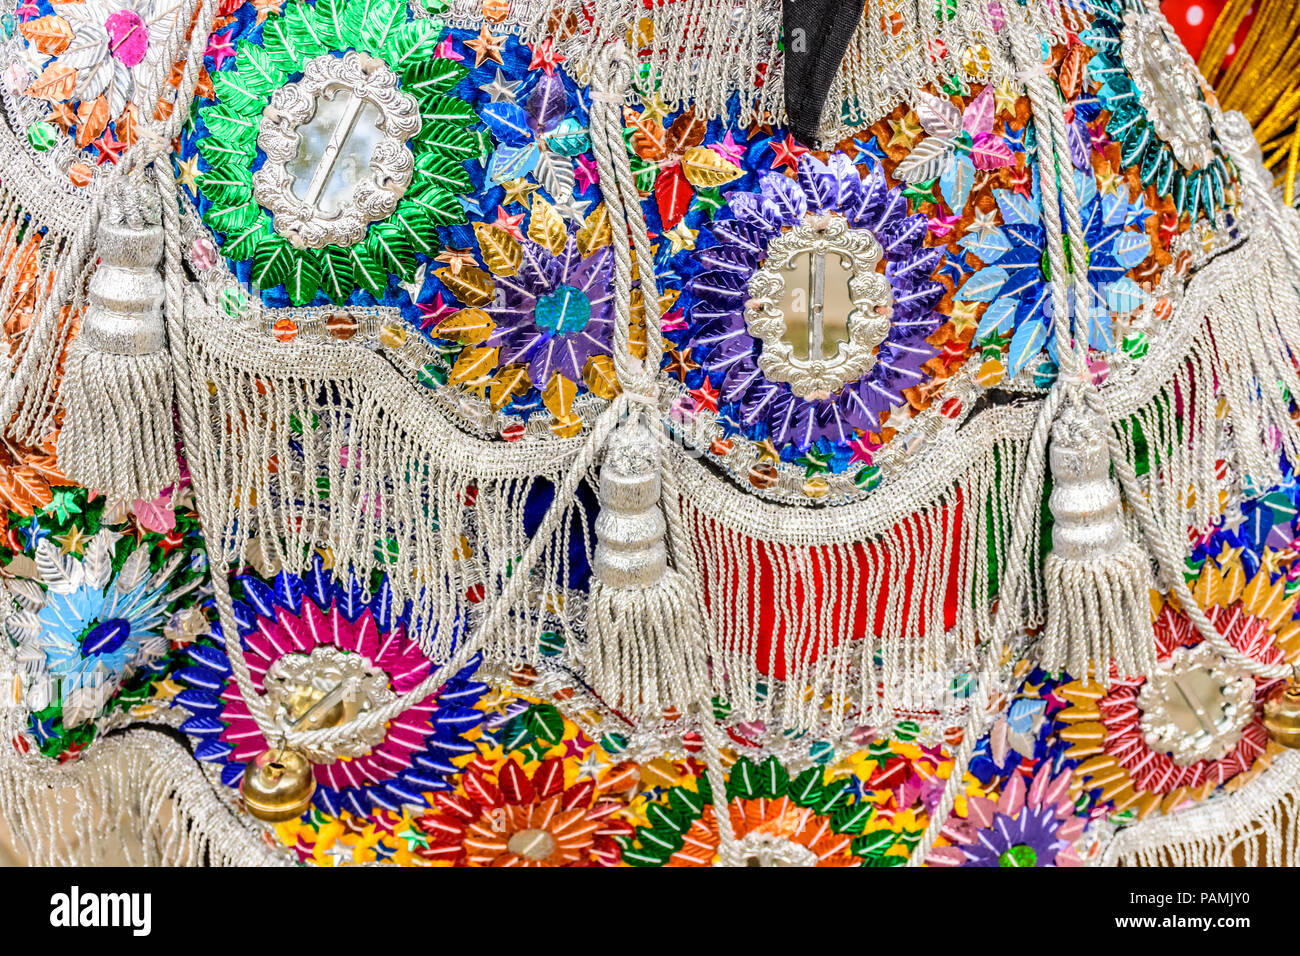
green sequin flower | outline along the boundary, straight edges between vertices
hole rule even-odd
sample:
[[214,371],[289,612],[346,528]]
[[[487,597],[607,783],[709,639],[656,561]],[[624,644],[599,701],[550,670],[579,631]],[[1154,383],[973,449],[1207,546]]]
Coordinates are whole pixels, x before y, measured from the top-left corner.
[[[417,274],[418,257],[435,255],[440,247],[436,228],[466,221],[460,197],[474,189],[465,163],[484,155],[484,133],[469,128],[478,120],[472,106],[449,93],[468,72],[465,67],[436,53],[444,25],[433,19],[408,20],[404,0],[318,0],[313,5],[291,2],[282,16],[267,17],[259,42],[247,38],[238,43],[234,69],[215,73],[213,81],[217,104],[198,111],[207,132],[196,145],[208,168],[196,182],[211,204],[204,214],[206,225],[223,238],[222,253],[230,259],[251,262],[250,283],[263,290],[282,284],[293,304],[307,304],[320,292],[335,302],[344,303],[358,287],[378,298],[387,290],[390,276],[409,281]],[[401,90],[418,101],[421,126],[404,147],[414,153],[413,177],[392,214],[369,224],[362,239],[348,246],[330,244],[319,248],[298,248],[276,230],[273,214],[254,199],[253,168],[258,152],[258,137],[272,93],[301,76],[308,61],[324,55],[341,56],[351,50],[383,62],[398,78]]]
[[[1143,186],[1153,186],[1159,195],[1172,198],[1180,215],[1187,214],[1194,221],[1202,210],[1212,214],[1226,205],[1230,176],[1209,120],[1206,102],[1190,58],[1162,28],[1138,16],[1119,0],[1098,0],[1091,28],[1081,32],[1079,38],[1097,53],[1088,64],[1088,73],[1099,86],[1096,99],[1110,114],[1106,130],[1121,147],[1121,166],[1138,169]],[[1143,83],[1164,93],[1163,101],[1148,103]],[[1133,53],[1138,62],[1129,62]]]

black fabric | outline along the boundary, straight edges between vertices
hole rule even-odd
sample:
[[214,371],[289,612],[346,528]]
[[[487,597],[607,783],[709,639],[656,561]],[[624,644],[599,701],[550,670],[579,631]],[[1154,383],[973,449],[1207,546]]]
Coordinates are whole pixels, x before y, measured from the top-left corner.
[[830,87],[863,13],[865,0],[783,0],[784,79],[786,108],[792,133],[805,144],[814,144]]

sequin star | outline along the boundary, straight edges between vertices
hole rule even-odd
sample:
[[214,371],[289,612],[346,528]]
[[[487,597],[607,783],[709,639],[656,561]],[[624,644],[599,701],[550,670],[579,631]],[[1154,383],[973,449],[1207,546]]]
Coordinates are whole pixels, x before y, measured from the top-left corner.
[[355,858],[353,849],[340,841],[336,841],[326,853],[332,860],[335,867],[352,864]]
[[1125,185],[1124,193],[1126,199],[1128,192],[1125,182],[1124,177],[1115,173],[1112,169],[1106,167],[1105,171],[1097,175],[1097,182],[1098,190],[1103,193],[1114,194],[1119,194],[1121,184]]
[[196,192],[196,177],[199,173],[197,155],[185,160],[177,160],[177,179],[178,183],[192,192]]
[[548,36],[541,43],[531,47],[532,55],[529,65],[529,70],[541,68],[549,75],[553,75],[555,69],[558,65],[566,60],[565,56],[555,49],[553,38]]
[[405,829],[396,833],[396,837],[406,842],[408,850],[413,852],[418,848],[427,848],[429,844],[428,836],[411,824]]
[[463,46],[475,53],[475,68],[481,67],[484,62],[490,60],[500,65],[504,63],[502,52],[502,48],[507,38],[506,36],[494,36],[484,24],[477,36],[464,42]]
[[880,445],[873,442],[867,437],[861,437],[849,443],[852,454],[850,464],[861,462],[868,466],[872,464],[874,452],[879,449]]
[[82,512],[81,507],[76,502],[72,491],[65,488],[60,488],[53,493],[51,501],[42,509],[42,513],[54,515],[60,524],[69,522],[73,516]]
[[1032,198],[1032,172],[1027,168],[1021,169],[1017,168],[1009,169],[1009,174],[1011,181],[1013,190],[1028,198]]
[[29,730],[39,746],[43,746],[56,736],[53,726],[54,717],[41,718],[33,714],[29,721]]
[[706,410],[714,412],[718,411],[718,404],[719,390],[713,387],[706,377],[700,387],[689,391],[690,396],[695,400],[695,412]]
[[948,317],[956,335],[960,336],[967,331],[975,328],[977,323],[977,311],[981,303],[973,302],[954,302]]
[[555,204],[554,208],[562,217],[572,222],[580,224],[585,220],[588,208],[592,205],[593,200],[582,200],[570,198],[567,202]]
[[595,160],[581,153],[576,159],[575,174],[575,181],[578,193],[584,193],[593,185],[599,182],[599,175]]
[[505,212],[504,207],[499,205],[496,218],[492,225],[501,230],[520,242],[524,242],[524,236],[521,226],[524,216],[523,212],[512,215]]
[[[459,249],[449,248],[441,251],[436,257],[435,261],[445,264],[448,268],[451,275],[456,276],[460,275],[462,269],[475,264],[473,254],[467,249]],[[522,220],[522,213],[518,218]]]
[[997,216],[998,214],[996,209],[981,210],[977,208],[970,226],[970,231],[976,233],[982,241],[987,241],[990,235],[998,230]]
[[920,183],[909,184],[903,188],[903,195],[913,202],[913,209],[925,203],[937,203],[937,197],[935,193],[936,178]]
[[251,4],[257,12],[256,24],[261,25],[269,15],[279,13],[284,0],[251,0]]
[[421,262],[413,276],[408,280],[403,280],[399,282],[399,286],[406,291],[412,300],[417,299],[425,281],[428,266],[427,262]]
[[811,446],[802,456],[795,460],[805,468],[805,477],[811,477],[830,472],[831,452],[822,452]]
[[1016,105],[1019,97],[1012,87],[1009,79],[1004,77],[994,89],[995,109],[995,114],[1005,114],[1009,116],[1014,116],[1016,112]]
[[1216,562],[1222,569],[1240,557],[1244,550],[1242,547],[1232,548],[1228,542],[1224,542],[1219,553],[1215,558]]
[[49,536],[49,531],[41,526],[34,519],[32,523],[21,529],[25,544],[24,550],[29,551],[34,551],[39,542]]
[[642,98],[644,108],[641,115],[644,123],[651,126],[663,123],[670,110],[659,92],[655,91],[651,96]]
[[1239,506],[1225,514],[1221,530],[1235,534],[1245,522],[1245,516]]
[[594,749],[587,753],[577,765],[577,779],[590,779],[594,781],[598,780],[607,762],[601,760],[598,752]]
[[742,161],[745,150],[744,146],[735,143],[732,133],[728,129],[722,142],[710,144],[709,148],[726,160],[739,166]]
[[508,205],[516,203],[528,206],[530,194],[537,190],[539,186],[522,178],[518,178],[502,183],[505,193],[502,199],[502,205]]
[[77,122],[77,116],[71,105],[64,103],[54,104],[50,115],[50,119],[62,132],[67,133],[70,127]]
[[1102,152],[1112,141],[1107,132],[1106,127],[1104,122],[1100,120],[1094,124],[1088,126],[1090,145],[1091,149],[1098,152]]
[[78,525],[72,525],[66,534],[59,536],[53,536],[52,540],[58,545],[62,554],[73,554],[80,555],[84,549],[86,539]]
[[910,150],[923,133],[923,129],[913,113],[909,113],[900,120],[888,120],[889,124],[893,132],[888,144],[889,147],[901,146]]
[[153,686],[151,696],[153,699],[166,701],[174,698],[184,690],[184,686],[169,678],[165,678],[156,682]]
[[680,349],[673,349],[668,352],[668,359],[663,369],[667,374],[674,375],[684,382],[689,372],[700,368],[700,364],[691,357],[692,347],[688,347]]
[[452,38],[449,34],[441,40],[435,48],[432,54],[434,58],[440,58],[458,61],[463,61],[464,57],[459,53],[455,51],[452,45]]
[[723,203],[720,191],[717,187],[696,189],[693,204],[704,211],[711,217],[722,207]]
[[782,165],[788,165],[791,170],[798,170],[798,157],[808,152],[806,148],[794,141],[791,135],[787,134],[784,140],[779,142],[773,141],[771,145],[774,156],[770,167],[774,169]]
[[664,232],[662,236],[670,242],[673,256],[687,249],[695,249],[698,231],[689,227],[685,220],[681,220],[674,228]]
[[212,58],[215,69],[220,70],[225,61],[235,56],[235,48],[231,40],[234,31],[233,29],[223,34],[216,34],[210,37],[203,56]]
[[493,81],[480,87],[483,92],[488,94],[491,102],[499,102],[516,103],[516,94],[521,81],[509,81],[502,70],[498,68]]
[[118,140],[111,131],[106,131],[91,144],[100,152],[96,160],[96,165],[103,165],[106,161],[116,166],[125,145]]
[[758,462],[769,462],[775,464],[780,464],[780,455],[770,438],[765,438],[755,443],[755,448],[758,455]]
[[941,213],[929,218],[928,232],[936,238],[943,238],[949,235],[960,221],[960,215],[945,215]]

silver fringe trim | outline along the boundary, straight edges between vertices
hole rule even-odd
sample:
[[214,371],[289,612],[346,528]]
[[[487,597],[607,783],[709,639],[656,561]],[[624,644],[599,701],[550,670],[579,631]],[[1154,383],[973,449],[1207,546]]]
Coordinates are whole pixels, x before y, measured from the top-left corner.
[[160,733],[141,729],[98,741],[74,761],[63,765],[34,754],[30,760],[17,757],[6,736],[3,749],[9,755],[0,759],[0,811],[16,847],[29,865],[62,866],[128,865],[133,866],[285,866],[296,862],[287,851],[268,845],[256,823],[242,815],[220,797],[221,786],[209,779],[185,747]]
[[[709,119],[725,116],[733,97],[738,97],[739,121],[784,124],[781,0],[688,0],[647,6],[642,0],[516,0],[509,21],[530,42],[556,41],[579,78],[590,72],[602,47],[613,38],[626,38],[659,83],[658,93],[670,108],[692,105]],[[959,77],[976,83],[1015,78],[1017,72],[1010,50],[1002,6],[980,0],[953,0],[939,4],[939,16],[934,0],[867,0],[863,17],[831,89],[822,125],[822,143],[831,143],[878,120],[922,87]],[[1004,0],[1015,5],[1039,36],[1061,38],[1084,25],[1085,0]],[[477,11],[477,1],[460,0],[452,5],[451,23],[468,23]]]
[[[380,353],[348,344],[268,343],[195,294],[189,298],[185,345],[201,427],[184,440],[214,562],[307,571],[319,547],[342,573],[365,581],[376,568],[385,570],[398,601],[413,600],[421,622],[479,620],[502,592],[528,542],[525,500],[566,473],[583,440],[482,441],[465,434],[422,389],[396,374]],[[862,502],[822,509],[781,508],[723,481],[677,447],[666,455],[699,567],[693,585],[708,607],[713,686],[739,715],[836,732],[849,705],[885,726],[902,713],[926,714],[987,641],[1012,636],[994,632],[997,569],[1006,568],[1015,531],[1013,498],[1038,408],[1029,404],[991,409]],[[1300,296],[1284,276],[1285,257],[1269,233],[1261,233],[1202,268],[1136,374],[1101,389],[1107,412],[1129,461],[1151,460],[1142,488],[1171,540],[1186,541],[1186,527],[1206,528],[1245,488],[1265,489],[1279,477],[1269,444],[1300,462],[1300,440],[1283,387],[1256,388],[1256,382],[1277,383],[1300,395],[1300,383],[1287,358],[1299,340]],[[483,649],[487,662],[562,666],[584,674],[587,600],[567,587],[573,556],[593,554],[588,496],[561,503],[566,511],[521,599]],[[1038,582],[1001,626],[1034,627],[1045,620],[1036,512],[1024,536],[1030,581]],[[447,661],[454,634],[425,625],[420,636],[433,661]],[[544,630],[562,634],[567,648],[557,657],[541,658],[538,638]],[[760,610],[780,641],[756,633]],[[854,617],[859,603],[873,610],[865,622]]]

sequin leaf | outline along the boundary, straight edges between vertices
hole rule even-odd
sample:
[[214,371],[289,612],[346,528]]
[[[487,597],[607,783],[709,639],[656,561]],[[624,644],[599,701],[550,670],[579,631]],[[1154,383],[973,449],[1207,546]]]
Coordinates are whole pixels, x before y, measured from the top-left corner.
[[519,147],[531,141],[533,134],[529,124],[528,117],[523,108],[516,104],[502,101],[485,104],[479,111],[479,116],[498,141],[508,146]]
[[511,236],[504,231],[488,223],[474,222],[474,230],[479,246],[481,256],[491,272],[496,275],[506,277],[513,276],[518,272],[522,259],[522,250],[519,243]]
[[425,98],[421,106],[421,123],[430,124],[449,123],[455,126],[465,126],[475,121],[477,117],[472,107],[464,101],[452,96],[444,94]]
[[914,108],[918,119],[924,129],[933,136],[948,140],[954,139],[962,127],[962,112],[948,99],[919,91],[915,94],[917,98]]
[[406,210],[400,211],[392,217],[391,223],[395,224],[417,253],[431,255],[441,247],[437,231],[426,213],[420,208],[413,207]]
[[390,33],[406,20],[405,4],[399,0],[352,0],[346,6],[338,27],[341,37],[355,47],[380,52],[388,41]]
[[224,70],[213,75],[213,88],[221,102],[242,113],[261,108],[263,99],[271,87],[252,74],[245,75],[242,70]]
[[408,194],[399,206],[399,212],[412,208],[420,209],[428,218],[431,223],[437,226],[456,224],[465,221],[465,212],[457,197],[448,191],[433,183],[429,183]]
[[1008,374],[1014,376],[1028,365],[1029,361],[1041,351],[1047,339],[1047,333],[1045,321],[1040,315],[1021,323],[1013,336],[1009,347],[1008,360]]
[[563,220],[552,205],[534,193],[531,215],[527,235],[533,241],[546,248],[554,255],[559,255],[568,240],[567,231]]
[[393,69],[402,73],[409,67],[431,59],[442,32],[437,21],[419,20],[401,24],[394,30],[390,31],[385,50],[386,58]]
[[293,252],[292,248],[275,236],[269,236],[260,242],[252,257],[250,280],[253,285],[260,288],[270,288],[281,283],[289,273]]
[[199,113],[210,135],[229,142],[251,143],[255,142],[259,127],[260,117],[251,117],[242,115],[222,105],[202,108]]
[[236,205],[244,203],[250,197],[252,188],[251,171],[247,166],[231,166],[221,165],[213,167],[198,177],[198,183],[201,189],[214,203],[222,205]]
[[431,153],[427,153],[417,157],[415,164],[415,173],[424,181],[441,187],[445,190],[454,193],[463,193],[472,189],[472,179],[463,164],[451,158]]
[[256,223],[260,224],[264,223],[260,207],[252,199],[239,204],[215,207],[209,210],[208,221],[214,228],[218,228],[229,237]]
[[377,298],[382,296],[387,287],[388,271],[385,267],[373,254],[372,248],[367,244],[350,247],[348,251],[351,258],[353,279],[357,285]]
[[402,89],[418,97],[434,96],[449,92],[468,73],[467,69],[455,61],[444,58],[435,58],[409,65],[403,73]]
[[366,244],[367,252],[389,272],[406,278],[415,272],[415,251],[409,239],[400,227],[391,222],[383,222],[371,228]]
[[198,139],[197,150],[210,167],[222,164],[249,165],[256,155],[256,146],[254,140],[241,140],[229,141],[210,136]]
[[936,178],[951,160],[953,153],[953,143],[935,136],[924,140],[901,161],[895,171],[896,177],[910,183],[922,183]]
[[319,284],[320,288],[331,300],[341,303],[345,301],[355,287],[352,259],[346,250],[332,246],[326,247],[320,260],[321,272]]
[[304,305],[312,300],[317,293],[321,278],[321,269],[317,255],[314,251],[291,249],[288,267],[282,280],[287,293],[294,305]]
[[683,154],[681,163],[684,176],[692,186],[700,188],[713,188],[733,181],[742,175],[742,171],[713,150],[697,146],[687,149]]
[[256,218],[244,225],[228,231],[221,248],[223,254],[233,259],[248,259],[252,257],[261,243],[263,237],[269,235],[268,224],[261,215],[259,207]]
[[559,154],[546,151],[539,151],[537,164],[534,173],[537,180],[557,202],[564,203],[572,198],[576,181],[572,161]]
[[434,150],[443,155],[462,161],[477,158],[480,153],[479,142],[473,134],[464,128],[445,123],[423,127],[418,135],[424,147]]

